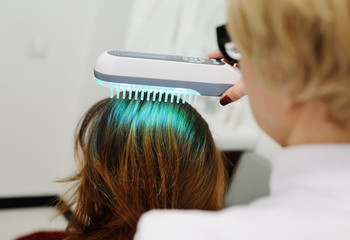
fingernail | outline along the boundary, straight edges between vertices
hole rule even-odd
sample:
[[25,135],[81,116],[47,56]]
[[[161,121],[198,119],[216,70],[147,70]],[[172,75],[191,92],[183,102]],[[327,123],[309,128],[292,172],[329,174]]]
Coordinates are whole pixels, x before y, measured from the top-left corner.
[[223,107],[224,106],[232,102],[232,101],[228,96],[224,96],[224,97],[220,99],[220,103]]

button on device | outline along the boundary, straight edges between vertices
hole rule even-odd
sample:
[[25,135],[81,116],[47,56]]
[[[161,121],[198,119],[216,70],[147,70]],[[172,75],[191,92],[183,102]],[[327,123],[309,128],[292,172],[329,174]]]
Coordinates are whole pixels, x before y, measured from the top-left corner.
[[218,59],[209,59],[211,60],[213,64],[219,64],[221,63],[216,60]]
[[200,59],[199,58],[191,57],[189,58],[189,62],[194,63],[202,63]]
[[200,59],[194,57],[190,57],[189,60],[190,62],[195,63],[201,63],[200,60]]

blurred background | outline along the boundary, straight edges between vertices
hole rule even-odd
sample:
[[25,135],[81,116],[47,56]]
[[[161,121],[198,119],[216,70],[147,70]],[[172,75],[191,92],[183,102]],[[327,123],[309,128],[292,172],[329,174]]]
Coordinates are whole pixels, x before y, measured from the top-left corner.
[[[0,239],[14,239],[19,236],[38,230],[63,229],[67,223],[64,217],[53,218],[56,213],[50,200],[64,191],[66,187],[56,181],[73,173],[75,168],[73,149],[74,130],[82,114],[96,101],[109,96],[109,90],[97,85],[93,77],[93,69],[94,63],[99,54],[108,49],[121,49],[125,50],[202,57],[217,48],[215,30],[216,26],[226,23],[225,0],[60,0],[0,0],[0,74],[0,162]],[[223,107],[219,103],[219,98],[201,97],[195,106],[208,122],[219,148],[234,157],[239,166],[226,201],[226,205],[247,203],[268,193],[269,166],[273,155],[280,147],[260,130],[253,118],[249,107],[248,96],[233,104]]]

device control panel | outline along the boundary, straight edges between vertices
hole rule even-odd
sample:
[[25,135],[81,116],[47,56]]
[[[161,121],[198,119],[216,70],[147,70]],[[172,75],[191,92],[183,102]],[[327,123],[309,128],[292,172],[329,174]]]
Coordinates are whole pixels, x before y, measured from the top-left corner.
[[201,64],[219,65],[223,65],[226,64],[220,61],[221,60],[204,58],[192,57],[181,56],[171,55],[161,54],[145,53],[128,51],[112,50],[107,53],[114,56],[125,57],[138,58],[147,59],[171,61],[190,63]]

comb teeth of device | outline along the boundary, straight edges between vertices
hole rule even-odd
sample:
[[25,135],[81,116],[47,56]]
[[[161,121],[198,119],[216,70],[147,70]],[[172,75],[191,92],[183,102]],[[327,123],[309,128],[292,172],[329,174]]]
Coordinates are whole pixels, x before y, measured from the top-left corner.
[[132,99],[144,101],[151,101],[184,103],[186,102],[192,104],[196,105],[198,97],[201,94],[191,89],[162,87],[142,85],[114,83],[102,81],[98,79],[95,80],[102,86],[110,88],[110,97],[113,98],[113,97],[127,99]]
[[163,102],[161,101],[168,102],[174,102],[178,103],[180,102],[184,103],[186,102],[190,104],[192,103],[192,100],[194,100],[193,104],[197,103],[198,94],[193,97],[193,94],[183,93],[175,91],[168,91],[150,90],[152,89],[145,90],[123,89],[118,88],[114,89],[115,88],[110,88],[110,97],[113,98],[113,97],[126,99],[127,97],[130,101],[132,99],[144,101],[156,101]]

